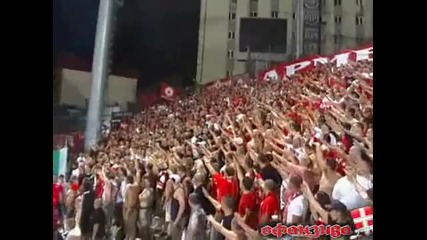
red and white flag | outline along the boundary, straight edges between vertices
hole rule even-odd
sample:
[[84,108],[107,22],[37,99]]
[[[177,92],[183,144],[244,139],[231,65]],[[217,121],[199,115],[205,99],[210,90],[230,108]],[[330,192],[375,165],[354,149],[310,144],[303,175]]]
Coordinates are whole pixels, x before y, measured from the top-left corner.
[[161,88],[160,93],[162,98],[169,100],[171,100],[176,99],[179,95],[179,89],[172,87],[166,83],[164,82],[161,83]]
[[355,226],[355,231],[358,233],[369,235],[371,233],[373,233],[373,207],[366,207],[362,208],[356,209],[350,212],[353,219]]

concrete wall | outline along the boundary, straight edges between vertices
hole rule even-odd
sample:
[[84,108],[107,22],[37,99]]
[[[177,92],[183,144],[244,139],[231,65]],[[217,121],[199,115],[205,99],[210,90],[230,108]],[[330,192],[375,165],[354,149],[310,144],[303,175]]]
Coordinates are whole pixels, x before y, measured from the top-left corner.
[[[76,105],[80,107],[84,107],[86,103],[86,99],[89,99],[91,87],[91,73],[82,71],[67,69],[62,69],[61,97],[60,102],[62,104],[67,104]],[[123,109],[127,109],[127,102],[136,103],[136,97],[137,79],[115,76],[110,75],[109,78],[108,83],[107,104],[111,104],[118,102]]]

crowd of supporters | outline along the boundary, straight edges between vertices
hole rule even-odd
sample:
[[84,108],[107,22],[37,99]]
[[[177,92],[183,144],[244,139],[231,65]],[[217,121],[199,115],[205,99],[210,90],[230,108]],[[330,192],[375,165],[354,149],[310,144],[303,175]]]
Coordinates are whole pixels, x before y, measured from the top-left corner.
[[[344,236],[322,236],[315,239],[350,239],[350,235],[372,235],[373,173],[373,68],[372,61],[360,61],[337,67],[331,64],[320,65],[308,72],[293,74],[282,81],[242,80],[235,81],[230,85],[204,90],[195,95],[151,107],[114,130],[108,131],[103,140],[89,152],[82,154],[77,158],[68,183],[54,177],[54,209],[61,225],[68,234],[67,239],[145,239],[199,240],[203,239],[220,240],[260,239],[265,232],[258,230],[265,225],[275,226],[279,222],[288,225],[330,225],[349,226],[351,234]],[[355,216],[361,212],[372,217],[361,222]],[[290,239],[312,239],[305,236],[286,236]]]

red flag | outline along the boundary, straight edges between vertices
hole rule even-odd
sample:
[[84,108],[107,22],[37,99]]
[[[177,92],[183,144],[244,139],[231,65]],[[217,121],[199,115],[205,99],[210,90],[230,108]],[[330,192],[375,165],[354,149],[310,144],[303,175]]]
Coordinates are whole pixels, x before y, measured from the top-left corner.
[[373,232],[373,208],[371,207],[366,207],[362,208],[356,209],[350,212],[353,219],[357,233],[363,233],[367,235]]
[[161,83],[161,88],[160,93],[162,98],[164,98],[168,100],[171,100],[177,98],[179,95],[179,89],[172,87],[166,83],[164,82]]

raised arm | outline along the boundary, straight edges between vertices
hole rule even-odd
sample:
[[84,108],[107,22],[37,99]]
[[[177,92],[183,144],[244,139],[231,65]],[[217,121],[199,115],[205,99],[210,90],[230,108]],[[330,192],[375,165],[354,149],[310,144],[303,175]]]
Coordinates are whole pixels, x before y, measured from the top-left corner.
[[221,207],[221,204],[217,201],[211,196],[210,195],[204,187],[203,186],[202,191],[204,196],[210,201],[217,211],[220,211]]
[[250,238],[251,239],[256,240],[261,239],[261,237],[256,230],[253,229],[245,223],[245,219],[243,219],[236,211],[235,215],[234,213],[235,219],[240,226]]
[[203,156],[203,162],[204,162],[207,169],[211,175],[216,175],[214,174],[218,173],[213,167],[210,162],[211,161],[207,161],[206,159],[206,155],[204,158]]
[[325,173],[327,168],[325,160],[323,156],[322,150],[321,149],[320,144],[316,143],[313,143],[315,146],[316,155],[314,159],[314,160],[319,167],[323,174],[324,173]]
[[237,234],[232,231],[229,230],[225,228],[219,223],[216,221],[212,215],[209,215],[207,218],[207,219],[215,229],[217,231],[221,233],[225,238],[225,239],[230,240],[237,240]]
[[136,171],[136,176],[134,184],[135,186],[139,186],[141,181],[141,173],[140,164],[137,158],[134,158],[134,163]]
[[282,148],[278,147],[272,140],[268,139],[265,141],[272,147],[275,152],[282,154],[286,153],[285,152]]
[[301,189],[304,195],[307,199],[310,205],[311,209],[315,211],[316,213],[320,215],[320,217],[326,222],[324,223],[328,223],[329,215],[329,213],[321,207],[321,206],[316,200],[313,195],[313,194],[307,184],[305,182],[301,185]]
[[235,157],[233,161],[234,165],[234,166],[237,172],[237,177],[239,181],[240,189],[244,189],[243,184],[244,175],[243,173],[240,165],[236,158]]
[[273,157],[278,160],[281,164],[282,167],[286,169],[289,173],[298,175],[302,177],[303,177],[304,169],[305,171],[304,167],[300,166],[288,161],[286,158],[281,156],[274,152],[273,153]]

